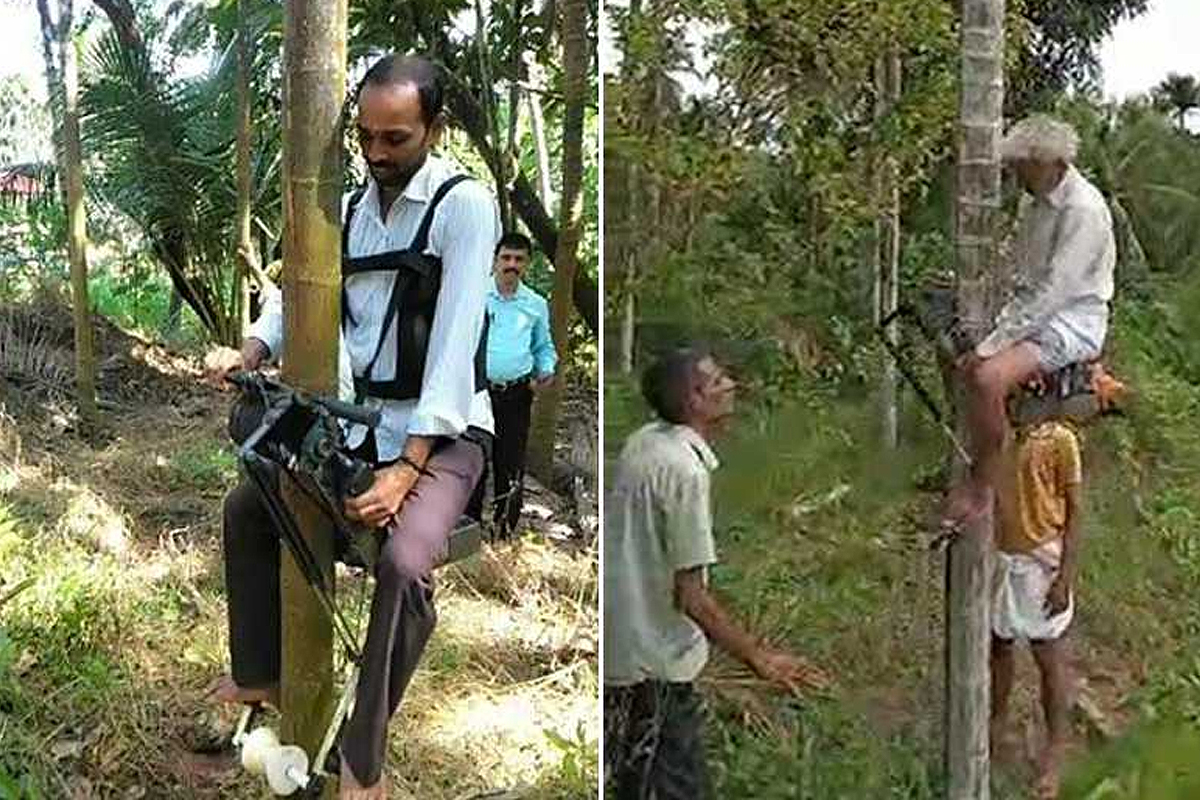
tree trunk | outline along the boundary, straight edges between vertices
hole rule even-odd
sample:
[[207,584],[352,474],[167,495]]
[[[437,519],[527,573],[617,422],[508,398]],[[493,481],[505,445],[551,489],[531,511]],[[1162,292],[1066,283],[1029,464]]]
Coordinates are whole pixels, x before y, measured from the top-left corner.
[[627,289],[621,304],[622,308],[620,334],[619,368],[622,374],[629,376],[633,374],[635,363],[636,329],[636,298],[632,289]]
[[[539,247],[553,262],[559,250],[557,245],[559,231],[533,186],[523,172],[517,169],[507,187],[515,210],[527,227]],[[475,147],[494,175],[500,171],[498,161],[501,156],[489,145],[485,119],[478,98],[452,82],[448,88],[446,101],[452,115],[463,127]],[[599,335],[599,295],[597,283],[583,270],[576,270],[571,292],[575,308],[593,335]]]
[[[876,325],[894,311],[898,303],[898,289],[900,246],[900,202],[897,165],[891,155],[883,154],[877,164],[878,197],[882,210],[877,220],[873,264],[875,270],[874,312]],[[881,367],[880,384],[881,439],[884,448],[894,450],[898,444],[898,383],[897,368],[891,356],[884,352]],[[880,56],[876,63],[876,121],[880,119],[897,106],[901,93],[901,63],[898,48],[892,46],[887,54]],[[898,343],[898,327],[893,322],[883,333],[894,348]]]
[[[988,324],[987,291],[989,274],[997,267],[995,233],[1000,206],[1000,172],[999,149],[1003,102],[1004,0],[964,0],[961,27],[961,78],[955,237],[960,315],[976,340]],[[947,569],[946,714],[944,750],[949,800],[986,800],[989,796],[989,755],[988,726],[990,706],[989,648],[990,644],[989,594],[992,518],[990,511],[968,524],[949,548]],[[955,478],[961,480],[967,468],[959,461]]]
[[572,288],[578,265],[578,244],[581,236],[582,176],[583,172],[582,147],[589,58],[587,43],[587,12],[585,0],[564,0],[561,4],[561,15],[564,74],[563,95],[564,104],[562,188],[559,233],[556,252],[554,289],[551,301],[551,332],[556,346],[563,355],[559,377],[542,393],[537,405],[530,446],[531,472],[545,483],[549,483],[553,465],[555,431],[565,383],[565,366],[570,363],[569,323],[572,310]]
[[252,126],[250,77],[252,68],[251,44],[249,40],[248,0],[238,0],[237,63],[236,214],[236,238],[234,250],[238,267],[235,278],[237,297],[236,307],[239,324],[239,338],[244,337],[249,325],[249,284],[252,267],[250,262],[256,259],[256,251],[252,233],[252,201],[251,146]]
[[[640,207],[638,200],[644,176],[637,159],[627,157],[620,160],[624,191],[618,213],[613,217],[621,219],[623,229],[619,239],[622,253],[619,343],[619,368],[622,374],[632,376],[635,365],[637,301],[636,292],[640,244],[652,235],[657,235],[656,220],[649,226],[639,224],[637,211]],[[636,85],[638,64],[634,53],[626,52],[623,67],[623,80],[626,86]],[[627,24],[630,31],[636,30],[642,19],[642,0],[630,0]],[[659,109],[652,107],[637,116],[653,124]]]
[[55,151],[67,215],[67,247],[70,270],[74,330],[76,395],[81,427],[85,432],[94,431],[98,422],[95,394],[96,369],[88,290],[87,243],[78,106],[78,80],[76,55],[71,36],[73,21],[73,0],[58,0],[56,21],[47,0],[38,0],[37,4],[41,26],[43,50],[52,118],[58,123]]
[[494,90],[494,83],[486,16],[483,7],[482,0],[475,0],[476,27],[475,52],[477,57],[483,110],[486,118],[487,135],[491,143],[491,149],[499,155],[495,162],[489,165],[495,178],[501,223],[504,231],[510,231],[513,223],[511,205],[507,187],[509,180],[509,154],[504,149],[504,145],[500,135],[500,128]]
[[[337,388],[340,286],[340,230],[342,173],[340,114],[345,90],[347,0],[292,0],[285,5],[284,49],[283,124],[284,292],[286,357],[284,379],[306,389],[334,394]],[[290,555],[281,562],[282,626],[282,732],[285,740],[301,745],[312,757],[319,745],[333,706],[332,665],[332,626]],[[333,540],[331,527],[309,503],[300,503],[294,490],[288,498],[304,533],[332,587],[333,579]]]
[[78,106],[78,78],[75,47],[70,35],[72,0],[60,0],[60,51],[64,104],[62,137],[63,169],[66,185],[68,220],[68,245],[74,313],[76,368],[76,390],[81,420],[86,430],[94,431],[98,421],[95,397],[95,377],[96,369],[88,289],[87,241]]
[[136,15],[130,0],[95,0],[95,5],[104,11],[113,26],[122,45],[131,49],[144,47],[144,43],[136,24]]
[[182,309],[184,301],[179,292],[173,288],[168,303],[167,313],[162,326],[162,335],[167,339],[173,339],[179,335],[181,324]]
[[544,117],[540,103],[540,99],[533,91],[526,94],[530,112],[531,130],[534,140],[536,154],[538,185],[541,202],[544,208],[549,209],[553,208],[554,202],[550,168],[550,159],[545,130]]
[[[509,65],[508,128],[505,148],[506,162],[511,164],[519,163],[519,126],[521,111],[521,93],[522,61],[523,48],[513,46]],[[507,191],[504,191],[505,201],[501,208],[502,214],[508,214],[503,219],[506,231],[515,230],[516,224],[515,216]],[[518,26],[524,10],[523,0],[513,0],[512,9],[513,19]]]

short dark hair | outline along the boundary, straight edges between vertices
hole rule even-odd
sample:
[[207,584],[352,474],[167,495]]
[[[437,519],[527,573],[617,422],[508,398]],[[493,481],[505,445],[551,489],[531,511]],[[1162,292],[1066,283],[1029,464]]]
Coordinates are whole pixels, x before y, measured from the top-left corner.
[[411,84],[417,88],[423,121],[430,126],[442,112],[444,106],[445,82],[442,69],[431,60],[418,56],[390,54],[379,59],[370,67],[360,83],[355,94],[356,101],[360,99],[363,88],[368,85],[381,86]]
[[682,424],[686,421],[688,393],[699,363],[714,354],[707,346],[693,343],[675,347],[661,355],[642,375],[641,387],[644,398],[658,416],[669,423]]
[[532,242],[529,237],[519,232],[511,231],[503,234],[496,245],[494,255],[498,256],[501,249],[506,248],[513,250],[522,250],[531,256],[533,252]]

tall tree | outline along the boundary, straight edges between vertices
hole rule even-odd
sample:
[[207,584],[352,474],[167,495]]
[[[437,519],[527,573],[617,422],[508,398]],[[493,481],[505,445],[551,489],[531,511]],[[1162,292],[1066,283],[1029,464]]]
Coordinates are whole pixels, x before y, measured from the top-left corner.
[[256,269],[256,251],[252,235],[252,184],[251,145],[252,127],[251,64],[252,60],[248,14],[248,0],[237,0],[237,26],[236,39],[237,61],[236,162],[236,217],[237,221],[235,251],[240,268],[239,273],[233,282],[233,289],[236,293],[234,309],[241,322],[241,331],[243,336],[250,322],[249,295],[250,274]]
[[1071,87],[1094,87],[1100,75],[1098,47],[1120,21],[1140,15],[1149,7],[1149,0],[1024,0],[1014,8],[1020,15],[1028,33],[1019,44],[1019,50],[1007,103],[1009,116],[1024,117],[1031,109],[1044,108],[1048,101]]
[[[876,163],[880,209],[875,225],[874,325],[878,325],[896,309],[899,295],[900,223],[900,196],[897,163],[889,152]],[[894,44],[876,60],[875,77],[877,120],[893,110],[901,99],[901,59],[899,48]],[[897,368],[890,355],[885,352],[880,377],[880,402],[882,441],[885,448],[894,449],[898,446],[898,385]],[[883,333],[893,347],[898,343],[897,326],[891,323]]]
[[57,20],[49,5],[49,0],[37,0],[41,25],[43,50],[52,109],[57,109],[58,134],[55,152],[60,174],[63,178],[68,224],[67,244],[72,290],[76,371],[76,395],[81,421],[85,429],[93,430],[98,420],[95,399],[95,363],[87,280],[87,242],[78,105],[78,76],[75,44],[72,39],[73,0],[58,0]]
[[1176,123],[1180,130],[1186,130],[1186,120],[1188,112],[1196,108],[1200,108],[1200,84],[1194,76],[1175,73],[1171,73],[1151,91],[1156,103],[1168,110],[1174,115]]
[[[583,169],[582,150],[585,107],[588,94],[587,72],[590,61],[587,34],[587,0],[564,0],[560,5],[564,73],[563,90],[564,117],[562,147],[562,185],[553,292],[551,299],[551,333],[557,348],[564,354],[563,366],[570,362],[570,321],[573,309],[572,291],[578,266],[578,247],[581,236],[582,184]],[[548,482],[553,466],[554,438],[565,381],[559,376],[540,396],[532,427],[530,449],[531,472]]]
[[[1003,94],[1005,0],[964,0],[962,8],[957,184],[955,223],[959,312],[976,337],[983,332],[988,316],[989,277],[997,266],[995,232],[1000,206],[1000,147]],[[948,800],[986,800],[989,796],[989,592],[992,515],[990,511],[972,520],[949,547],[947,560],[945,754]],[[963,479],[968,465],[957,463],[958,480]]]
[[[347,0],[291,0],[284,8],[284,226],[285,378],[306,389],[330,393],[336,390],[340,291],[340,229],[342,180],[341,113],[345,90]],[[281,561],[282,625],[282,670],[281,693],[284,737],[315,754],[332,707],[332,622],[323,614],[315,594],[290,556]],[[331,586],[333,579],[333,540],[331,527],[298,491],[289,492],[289,502]]]

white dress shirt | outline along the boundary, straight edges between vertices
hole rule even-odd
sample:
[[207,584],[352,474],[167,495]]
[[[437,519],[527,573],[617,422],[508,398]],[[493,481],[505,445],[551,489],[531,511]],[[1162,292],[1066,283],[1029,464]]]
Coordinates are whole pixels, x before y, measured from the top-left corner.
[[[426,254],[442,258],[442,278],[428,344],[420,397],[412,400],[367,399],[364,404],[383,409],[381,423],[375,432],[378,457],[384,461],[398,458],[408,434],[424,436],[458,436],[471,425],[493,432],[493,419],[487,390],[475,391],[475,355],[482,331],[495,247],[501,233],[497,205],[488,189],[474,180],[456,185],[440,202],[432,222]],[[358,204],[349,230],[348,252],[354,258],[407,248],[412,242],[429,202],[442,182],[464,171],[451,162],[431,155],[391,206],[385,220],[380,217],[378,187],[372,179]],[[355,322],[342,329],[339,369],[339,395],[353,397],[353,376],[361,376],[377,347],[395,272],[369,272],[352,275],[345,282],[350,316]],[[247,335],[262,340],[276,358],[283,349],[283,316],[280,292],[268,292],[262,313]],[[394,321],[372,372],[371,380],[388,380],[396,375],[396,326]],[[355,447],[365,439],[366,427],[350,425],[346,443]]]
[[979,357],[988,358],[1048,327],[1069,341],[1084,344],[1084,349],[1098,354],[1105,343],[1109,313],[1108,302],[1113,295],[1116,254],[1111,215],[1103,195],[1071,165],[1060,182],[1046,197],[1029,199],[1023,208],[1016,243],[1018,284],[1014,298],[1000,311],[994,330],[975,348]]

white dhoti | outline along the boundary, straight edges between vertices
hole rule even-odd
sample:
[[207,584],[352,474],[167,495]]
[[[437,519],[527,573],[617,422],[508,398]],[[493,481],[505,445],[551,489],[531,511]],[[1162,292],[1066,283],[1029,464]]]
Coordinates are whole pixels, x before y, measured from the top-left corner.
[[1014,553],[998,552],[993,585],[992,628],[995,636],[1002,639],[1053,640],[1059,638],[1067,629],[1073,617],[1074,605],[1073,595],[1069,595],[1067,608],[1056,615],[1049,615],[1046,604],[1049,589],[1058,574],[1061,561],[1062,541],[1056,538],[1027,553]]

